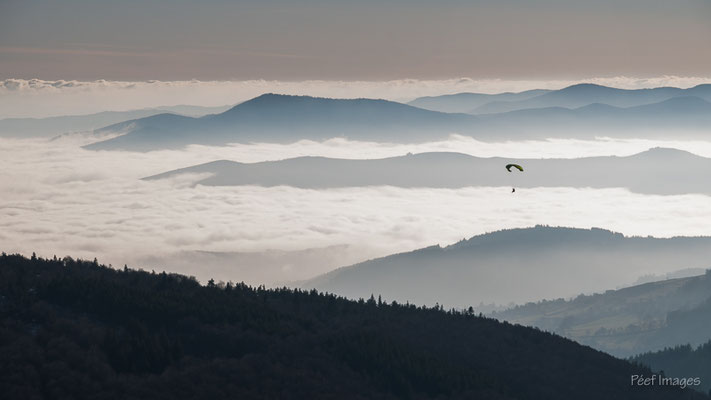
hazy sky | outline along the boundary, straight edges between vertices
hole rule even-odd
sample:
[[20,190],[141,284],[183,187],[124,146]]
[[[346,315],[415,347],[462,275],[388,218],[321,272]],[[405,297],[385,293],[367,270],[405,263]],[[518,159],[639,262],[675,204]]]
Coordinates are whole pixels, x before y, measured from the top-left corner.
[[494,0],[444,0],[440,1],[402,0],[271,0],[249,1],[208,0],[200,1],[166,0],[0,0],[0,78],[26,78],[91,80],[272,79],[384,80],[404,78],[435,79],[456,77],[570,79],[594,76],[630,75],[639,77],[664,75],[707,76],[711,70],[711,0],[658,1],[654,0]]

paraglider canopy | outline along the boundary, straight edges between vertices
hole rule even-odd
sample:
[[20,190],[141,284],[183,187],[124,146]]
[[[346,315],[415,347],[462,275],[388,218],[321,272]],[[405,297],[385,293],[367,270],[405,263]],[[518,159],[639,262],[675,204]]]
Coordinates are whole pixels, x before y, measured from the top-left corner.
[[512,167],[517,169],[520,171],[524,171],[524,170],[520,165],[516,164],[507,164],[506,167],[507,171],[510,172]]

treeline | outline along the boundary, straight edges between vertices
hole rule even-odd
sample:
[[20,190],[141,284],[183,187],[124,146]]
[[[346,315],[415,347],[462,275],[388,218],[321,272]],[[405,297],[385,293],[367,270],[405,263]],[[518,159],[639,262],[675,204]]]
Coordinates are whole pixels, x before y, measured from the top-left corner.
[[314,291],[255,288],[242,284],[201,284],[182,275],[110,268],[82,260],[28,258],[3,253],[0,257],[0,392],[3,399],[386,399],[468,398],[495,399],[698,399],[707,397],[687,389],[630,386],[630,376],[651,371],[548,333],[477,316],[471,309],[462,312],[385,302],[380,299],[353,301]]

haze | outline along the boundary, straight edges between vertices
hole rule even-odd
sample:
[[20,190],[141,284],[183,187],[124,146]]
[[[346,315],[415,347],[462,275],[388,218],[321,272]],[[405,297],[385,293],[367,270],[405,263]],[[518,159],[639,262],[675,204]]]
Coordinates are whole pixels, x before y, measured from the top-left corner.
[[212,0],[195,4],[185,1],[87,1],[11,0],[0,3],[0,78],[149,80],[225,79],[328,80],[385,80],[406,78],[433,79],[467,76],[483,78],[583,78],[593,76],[706,75],[711,68],[711,53],[705,50],[711,37],[711,4],[704,0],[665,2],[638,0],[610,1],[583,1],[539,0],[531,2],[446,0],[435,3],[403,0],[350,2],[314,0],[296,1],[273,0],[257,2]]

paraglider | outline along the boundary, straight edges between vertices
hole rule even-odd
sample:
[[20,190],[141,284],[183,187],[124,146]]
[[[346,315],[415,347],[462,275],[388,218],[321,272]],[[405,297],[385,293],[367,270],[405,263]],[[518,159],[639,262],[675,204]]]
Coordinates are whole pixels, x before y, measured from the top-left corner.
[[511,169],[512,167],[517,169],[522,172],[525,170],[519,165],[517,164],[508,164],[507,163],[506,168],[508,172],[512,172]]
[[[505,168],[506,168],[509,173],[510,173],[513,171],[510,169],[515,168],[522,172],[524,171],[523,167],[517,164],[507,164]],[[512,188],[512,192],[510,193],[515,193],[515,188]]]

